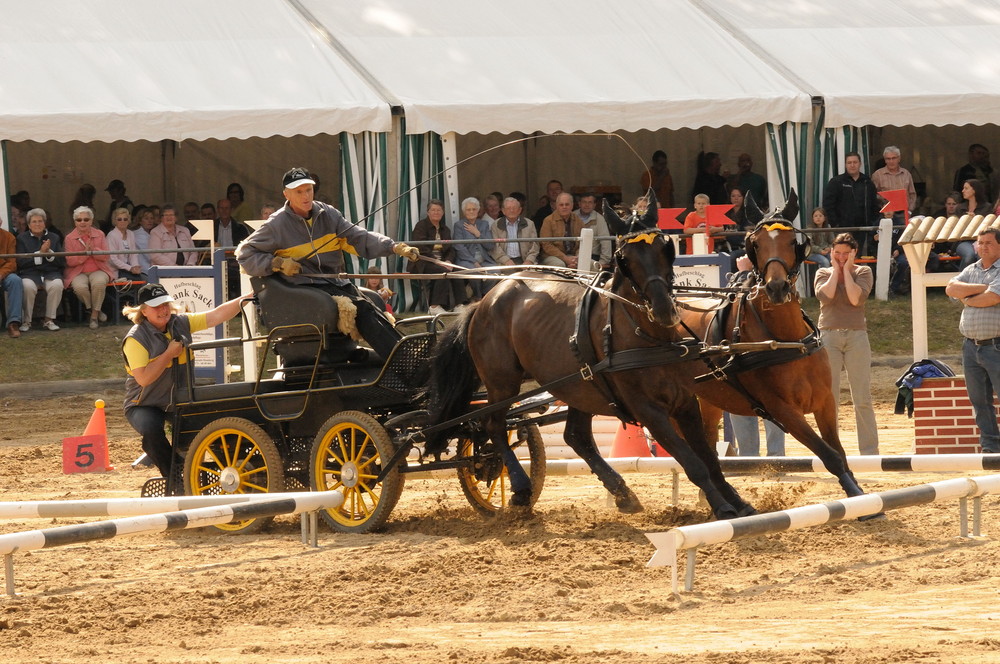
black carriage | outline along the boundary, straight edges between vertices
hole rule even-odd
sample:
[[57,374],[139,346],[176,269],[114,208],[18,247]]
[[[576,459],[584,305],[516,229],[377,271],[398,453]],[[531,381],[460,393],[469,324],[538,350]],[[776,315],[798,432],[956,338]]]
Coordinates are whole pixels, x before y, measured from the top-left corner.
[[[406,474],[453,468],[471,505],[482,514],[493,514],[504,506],[509,491],[501,451],[494,448],[474,416],[463,423],[444,456],[425,457],[418,441],[427,416],[423,386],[437,335],[443,330],[446,316],[424,316],[406,319],[396,326],[406,332],[388,358],[381,358],[337,330],[338,312],[336,301],[319,289],[291,285],[278,276],[252,280],[262,327],[268,335],[191,344],[192,349],[231,346],[252,342],[265,345],[264,359],[255,380],[213,385],[195,385],[190,362],[175,391],[172,443],[177,455],[169,478],[148,481],[143,495],[209,495],[306,490],[341,490],[345,497],[342,507],[322,511],[322,517],[334,530],[366,533],[383,525],[401,494]],[[539,491],[544,480],[545,452],[538,425],[548,400],[542,399],[512,407],[508,415],[509,444],[529,466],[529,476]],[[260,518],[216,527],[227,532],[249,532],[260,529],[269,520]],[[279,358],[278,367],[265,369],[270,352]]]

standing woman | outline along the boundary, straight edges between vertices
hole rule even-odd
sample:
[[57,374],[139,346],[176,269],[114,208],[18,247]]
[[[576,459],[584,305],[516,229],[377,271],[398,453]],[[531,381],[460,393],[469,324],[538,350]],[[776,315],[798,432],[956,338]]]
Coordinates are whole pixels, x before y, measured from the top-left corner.
[[[89,328],[96,329],[100,322],[107,321],[107,316],[101,309],[109,281],[117,276],[109,261],[110,255],[101,255],[67,256],[64,283],[73,290],[77,297],[90,312]],[[93,226],[94,212],[90,207],[82,206],[75,209],[73,213],[74,230],[66,236],[66,251],[76,252],[81,251],[107,251],[108,247],[105,234]]]
[[[415,242],[436,242],[432,244],[423,244],[418,247],[421,256],[427,256],[440,261],[453,262],[455,254],[454,245],[442,243],[452,239],[452,235],[444,219],[444,208],[442,200],[432,199],[427,205],[427,216],[416,224],[411,234],[411,240]],[[434,316],[450,309],[450,298],[453,298],[456,307],[464,305],[467,300],[464,279],[442,279],[423,281],[423,288],[429,288],[428,312]],[[420,260],[410,263],[410,272],[418,274],[443,274],[452,272],[452,268],[448,268],[429,261]]]
[[190,342],[193,333],[222,324],[240,313],[241,301],[254,295],[248,294],[227,302],[209,311],[196,313],[181,313],[181,308],[161,284],[147,284],[138,290],[136,307],[123,307],[123,314],[134,323],[123,341],[122,350],[125,359],[127,375],[126,381],[125,416],[129,423],[142,437],[142,448],[164,477],[169,477],[173,457],[172,448],[164,429],[167,413],[171,409],[174,378],[171,366],[185,364],[190,358],[190,351],[185,350],[185,344]]
[[[107,241],[108,249],[112,251],[135,251],[138,247],[135,232],[128,228],[131,221],[131,216],[127,208],[118,208],[112,212],[112,219],[113,229],[107,234]],[[108,258],[112,268],[117,269],[117,278],[122,279],[147,281],[138,254],[113,254]]]
[[817,269],[814,285],[816,295],[820,302],[819,328],[822,332],[823,344],[829,355],[831,367],[831,387],[839,409],[841,369],[846,369],[855,413],[859,450],[861,455],[877,455],[879,451],[877,424],[872,402],[870,377],[871,369],[871,352],[864,309],[874,281],[871,269],[867,266],[854,265],[858,249],[858,242],[851,233],[842,233],[834,239],[831,251],[831,267]]
[[[58,311],[64,290],[62,278],[66,258],[59,256],[35,256],[17,258],[18,272],[22,279],[23,291],[23,314],[20,332],[27,332],[30,328],[36,295],[40,287],[45,289],[46,295],[46,311],[42,327],[52,332],[60,329],[54,320]],[[40,208],[32,208],[26,214],[27,230],[17,236],[17,254],[50,254],[64,251],[60,238],[48,230],[46,212]]]
[[[479,217],[480,205],[479,201],[472,196],[462,201],[463,223],[456,223],[454,233],[454,240],[492,240],[491,224],[488,217]],[[492,256],[493,242],[483,242],[481,243],[459,244],[454,245],[456,257],[455,263],[461,267],[470,268],[477,268],[495,266],[496,262]],[[494,285],[493,281],[472,279],[469,283],[475,300],[479,300]]]

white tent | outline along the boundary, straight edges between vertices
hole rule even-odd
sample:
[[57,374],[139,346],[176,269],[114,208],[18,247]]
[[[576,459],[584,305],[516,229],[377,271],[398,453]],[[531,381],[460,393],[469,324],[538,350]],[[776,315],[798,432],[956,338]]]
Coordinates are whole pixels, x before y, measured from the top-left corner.
[[753,125],[786,121],[810,121],[811,97],[747,48],[688,0],[631,0],[611,4],[603,0],[578,0],[570,4],[515,0],[498,4],[484,0],[384,0],[361,2],[327,2],[323,0],[299,0],[304,7],[403,107],[407,133],[488,132],[627,131]]
[[175,0],[165,3],[152,0],[48,0],[37,2],[6,2],[0,28],[0,96],[0,140],[81,141],[218,139],[390,130],[390,107],[329,47],[288,3],[272,0]]

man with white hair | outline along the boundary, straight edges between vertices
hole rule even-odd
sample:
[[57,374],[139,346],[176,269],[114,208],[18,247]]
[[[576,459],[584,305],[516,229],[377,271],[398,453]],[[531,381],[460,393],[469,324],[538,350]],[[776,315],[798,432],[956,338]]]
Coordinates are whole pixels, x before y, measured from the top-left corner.
[[917,204],[917,197],[912,177],[909,171],[901,166],[901,150],[895,146],[888,146],[882,151],[886,166],[876,170],[871,177],[877,192],[893,190],[905,190],[907,194],[907,205],[910,212],[915,211]]

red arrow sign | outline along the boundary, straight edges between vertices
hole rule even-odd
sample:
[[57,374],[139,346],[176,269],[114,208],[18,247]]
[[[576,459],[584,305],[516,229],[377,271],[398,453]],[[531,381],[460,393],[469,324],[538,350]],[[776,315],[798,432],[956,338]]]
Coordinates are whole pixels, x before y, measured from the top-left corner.
[[736,223],[725,214],[734,206],[730,204],[708,205],[706,212],[707,220],[707,225],[712,226],[720,226],[731,225]]
[[904,223],[909,223],[908,196],[907,191],[902,189],[896,190],[887,190],[879,192],[879,195],[888,201],[880,210],[880,212],[891,212],[902,211],[904,214]]
[[665,230],[678,229],[683,229],[683,222],[678,221],[678,217],[686,208],[658,208],[658,219],[657,224],[658,228]]

